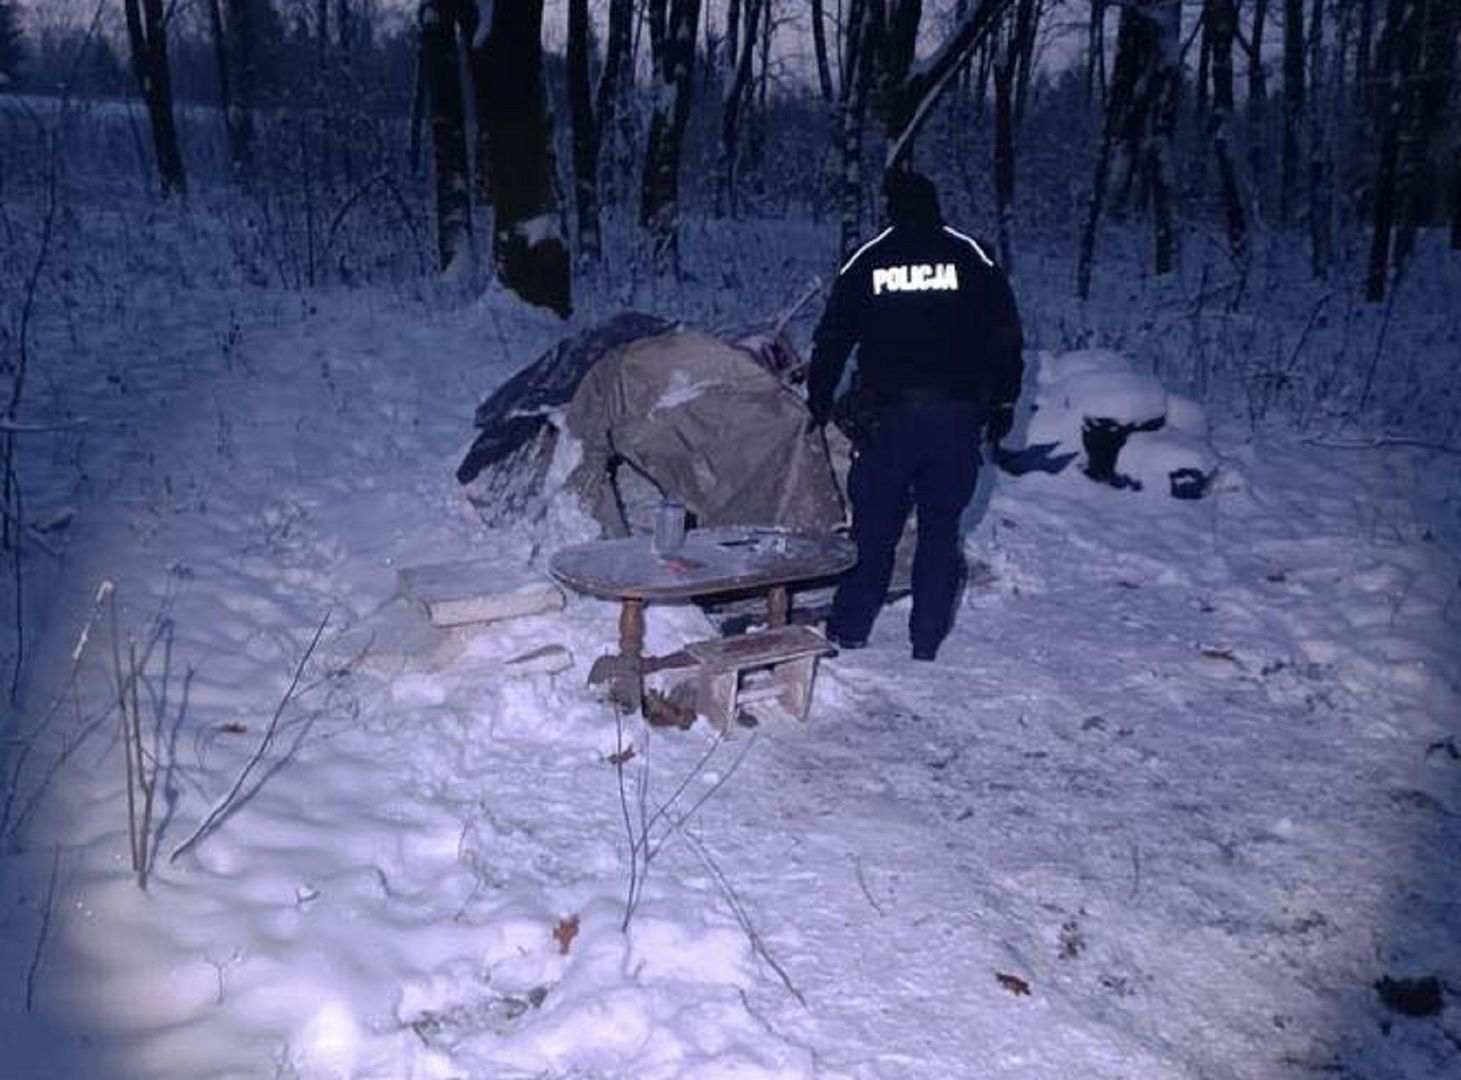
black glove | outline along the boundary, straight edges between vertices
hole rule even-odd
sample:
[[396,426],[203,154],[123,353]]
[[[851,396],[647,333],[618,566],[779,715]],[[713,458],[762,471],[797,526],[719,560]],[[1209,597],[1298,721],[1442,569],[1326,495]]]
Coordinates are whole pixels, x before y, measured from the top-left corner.
[[1013,425],[1013,403],[1005,402],[995,404],[991,409],[989,416],[986,422],[986,431],[990,441],[997,444],[1001,442],[1009,435]]

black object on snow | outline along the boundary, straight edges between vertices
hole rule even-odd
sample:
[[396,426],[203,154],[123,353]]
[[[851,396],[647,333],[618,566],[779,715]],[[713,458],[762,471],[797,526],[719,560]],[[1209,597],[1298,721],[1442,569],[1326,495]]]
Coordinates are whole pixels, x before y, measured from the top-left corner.
[[1140,490],[1142,486],[1138,480],[1116,472],[1117,457],[1132,433],[1159,430],[1165,423],[1165,415],[1139,424],[1122,423],[1113,419],[1087,416],[1082,426],[1082,443],[1087,455],[1086,475],[1091,479],[1119,489],[1126,488]]
[[1077,455],[1074,451],[1057,455],[1051,453],[1060,442],[1049,442],[1032,445],[1018,450],[1008,450],[998,445],[995,449],[995,462],[1000,469],[1010,475],[1019,476],[1034,472],[1057,474],[1064,470]]
[[1196,468],[1184,467],[1169,472],[1170,493],[1175,498],[1189,500],[1199,499],[1204,495],[1210,479],[1209,475]]
[[505,459],[530,442],[547,422],[547,414],[571,401],[587,371],[613,349],[632,341],[660,334],[675,326],[673,322],[648,314],[629,312],[597,324],[577,336],[563,340],[529,366],[518,372],[477,408],[473,424],[480,432],[455,473],[459,484],[469,484],[484,469]]
[[1444,1006],[1441,986],[1437,977],[1432,975],[1416,979],[1404,978],[1395,979],[1385,975],[1375,982],[1374,987],[1383,1003],[1392,1010],[1407,1016],[1422,1018],[1439,1014]]

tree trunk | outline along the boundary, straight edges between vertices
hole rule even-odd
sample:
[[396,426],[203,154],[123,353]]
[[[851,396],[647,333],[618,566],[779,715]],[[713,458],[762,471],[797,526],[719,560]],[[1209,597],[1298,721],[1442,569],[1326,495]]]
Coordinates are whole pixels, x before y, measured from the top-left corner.
[[1106,109],[1080,241],[1077,270],[1077,297],[1084,300],[1089,298],[1096,236],[1107,193],[1112,152],[1127,123],[1137,79],[1142,48],[1136,15],[1131,7],[1121,6],[1119,15],[1116,49],[1110,86],[1106,101]]
[[[597,163],[601,159],[604,140],[619,131],[620,141],[625,148],[633,148],[632,115],[626,100],[633,84],[633,36],[634,14],[633,0],[610,0],[608,32],[605,49],[604,64],[596,90],[595,105],[599,142],[596,148],[595,177],[603,172]],[[633,154],[626,154],[620,174],[628,175]],[[616,158],[611,154],[611,164]]]
[[1104,106],[1107,92],[1106,79],[1104,23],[1108,0],[1092,0],[1088,33],[1085,84],[1086,104]]
[[[464,56],[467,81],[464,101],[472,105],[465,137],[470,140],[469,160],[473,182],[469,190],[471,196],[479,206],[491,206],[495,200],[495,182],[491,145],[490,104],[487,90],[493,76],[489,68],[489,51],[485,46],[491,28],[480,23],[485,8],[475,0],[437,0],[450,15],[455,30],[454,39],[459,58]],[[490,13],[490,5],[485,10]]]
[[934,51],[915,68],[913,63],[921,5],[915,0],[905,0],[892,11],[894,18],[884,36],[880,69],[882,107],[888,144],[885,167],[890,170],[911,161],[914,137],[954,75],[995,28],[1014,0],[982,0]]
[[1373,228],[1366,284],[1366,300],[1377,302],[1384,299],[1389,271],[1399,185],[1398,180],[1402,130],[1406,122],[1407,79],[1414,70],[1414,56],[1418,49],[1420,15],[1415,0],[1389,0],[1380,51],[1380,77],[1384,80],[1383,100],[1375,181],[1372,194]]
[[874,56],[869,0],[849,0],[846,17],[845,72],[842,86],[841,123],[840,245],[843,258],[849,257],[859,242],[862,195],[862,143]]
[[823,0],[810,0],[810,16],[812,21],[813,43],[821,93],[824,101],[830,103],[834,100],[834,94],[825,29]]
[[993,74],[995,108],[994,123],[995,140],[993,178],[997,226],[997,241],[1001,261],[1008,273],[1013,267],[1012,245],[1010,221],[1015,181],[1013,95],[1014,71],[1013,42],[1008,40],[1006,55],[995,63]]
[[1233,46],[1237,23],[1236,0],[1206,0],[1204,32],[1211,45],[1212,108],[1209,122],[1223,199],[1230,252],[1239,261],[1246,255],[1246,214],[1233,158],[1231,135],[1234,100]]
[[207,0],[207,12],[218,86],[218,111],[223,123],[229,148],[231,165],[236,176],[241,173],[241,151],[235,127],[229,56],[230,51],[221,8],[221,0]]
[[1266,23],[1268,0],[1255,0],[1254,10],[1247,52],[1247,100],[1249,167],[1255,202],[1261,205],[1264,201],[1264,181],[1267,171],[1267,92],[1266,69],[1262,54]]
[[745,0],[745,31],[740,50],[734,60],[724,98],[722,112],[720,160],[715,207],[716,215],[735,214],[735,187],[738,158],[738,140],[741,114],[747,99],[757,38],[758,19],[768,0]]
[[458,64],[457,31],[457,0],[421,0],[418,12],[422,77],[427,101],[432,142],[435,183],[438,260],[443,272],[470,254],[470,204],[463,91]]
[[[656,269],[679,271],[679,174],[684,136],[692,103],[695,32],[701,0],[670,0],[670,9],[660,34],[660,45],[654,66],[659,91],[655,94],[645,159],[641,206],[641,223],[649,232]],[[665,0],[650,0],[652,40],[655,8],[664,14]]]
[[1358,0],[1358,34],[1356,46],[1355,69],[1355,80],[1358,103],[1366,112],[1374,108],[1373,65],[1373,54],[1372,50],[1374,15],[1373,0]]
[[1151,192],[1154,234],[1154,272],[1160,276],[1174,270],[1177,241],[1173,220],[1172,196],[1173,176],[1173,132],[1176,120],[1180,74],[1180,0],[1156,0],[1145,8],[1143,16],[1156,21],[1156,32],[1148,62],[1151,79],[1148,85],[1153,98],[1150,110],[1150,127],[1145,148],[1146,172]]
[[1418,32],[1421,39],[1417,45],[1412,67],[1408,69],[1406,119],[1402,132],[1399,197],[1401,202],[1394,262],[1398,274],[1413,250],[1417,230],[1430,219],[1441,187],[1439,140],[1445,135],[1447,108],[1452,94],[1458,27],[1461,27],[1461,12],[1444,0],[1431,0],[1423,5]]
[[[487,111],[494,195],[493,259],[500,281],[530,303],[543,306],[566,318],[571,312],[571,271],[567,247],[562,234],[552,146],[552,118],[544,85],[541,38],[543,0],[495,3],[481,65],[488,78],[482,97]],[[692,42],[696,24],[692,19],[688,29]]]
[[619,81],[626,64],[632,25],[632,0],[610,0],[608,36],[603,67],[596,90],[590,99],[588,0],[569,0],[567,51],[568,100],[572,122],[575,189],[580,260],[592,264],[603,257],[600,212],[599,165],[605,133],[613,130],[619,98]]
[[1286,222],[1290,219],[1295,202],[1300,151],[1298,130],[1304,113],[1305,93],[1305,61],[1303,15],[1303,0],[1284,0],[1283,68],[1284,72],[1284,97],[1279,209],[1280,219]]
[[317,51],[317,61],[320,66],[320,73],[324,72],[328,62],[328,0],[316,0],[316,9],[315,32]]
[[134,72],[147,109],[161,188],[164,195],[186,193],[186,181],[173,112],[170,68],[167,47],[167,32],[162,0],[125,0],[124,9]]
[[252,174],[254,158],[254,114],[260,32],[260,13],[257,0],[226,0],[225,17],[228,49],[225,61],[230,72],[235,113],[228,128],[234,141],[232,148],[235,168],[243,176]]
[[1309,167],[1308,175],[1309,215],[1311,247],[1311,271],[1316,278],[1326,278],[1332,258],[1333,238],[1333,217],[1331,139],[1331,127],[1321,103],[1326,67],[1326,57],[1321,0],[1315,0],[1311,10],[1309,33],[1310,56],[1309,61],[1310,83],[1307,114]]
[[1452,151],[1450,170],[1451,175],[1450,188],[1450,211],[1451,215],[1450,246],[1453,251],[1461,251],[1461,145]]
[[740,28],[743,0],[727,0],[726,21],[726,33],[723,47],[727,70],[733,69],[740,52]]
[[585,263],[596,263],[600,258],[602,249],[599,223],[597,169],[597,148],[600,138],[597,121],[592,106],[590,86],[589,25],[588,0],[569,0],[567,16],[566,67],[567,98],[572,128],[572,152],[575,205],[577,214],[579,259]]
[[1032,79],[1039,22],[1042,12],[1042,0],[1018,0],[1015,21],[1016,75],[1014,85],[1014,120],[1017,127],[1023,123],[1029,98],[1029,89]]

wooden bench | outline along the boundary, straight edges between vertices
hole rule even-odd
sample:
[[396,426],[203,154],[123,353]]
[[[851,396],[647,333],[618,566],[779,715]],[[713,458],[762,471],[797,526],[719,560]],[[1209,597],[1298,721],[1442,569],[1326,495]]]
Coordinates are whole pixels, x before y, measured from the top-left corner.
[[736,717],[741,698],[741,676],[748,671],[770,667],[773,695],[787,713],[804,720],[810,707],[817,658],[836,651],[817,631],[798,625],[785,625],[738,636],[692,643],[683,649],[699,664],[696,690],[697,708],[719,731],[726,732]]

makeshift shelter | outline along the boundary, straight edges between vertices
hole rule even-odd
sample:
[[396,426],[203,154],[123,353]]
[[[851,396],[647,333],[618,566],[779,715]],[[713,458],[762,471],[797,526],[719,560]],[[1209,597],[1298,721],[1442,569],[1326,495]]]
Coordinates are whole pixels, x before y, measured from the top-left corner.
[[823,436],[807,431],[807,411],[800,395],[786,384],[784,372],[797,366],[795,354],[780,335],[756,334],[731,342],[645,314],[620,315],[561,343],[503,386],[476,411],[479,434],[456,472],[469,497],[492,525],[521,518],[539,500],[560,494],[543,491],[551,463],[567,437],[581,456],[563,484],[563,493],[579,500],[608,536],[639,530],[662,497],[680,501],[698,525],[772,524],[830,529],[845,520],[843,500]]

